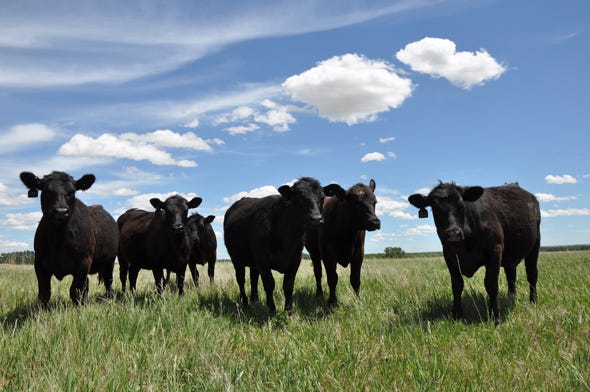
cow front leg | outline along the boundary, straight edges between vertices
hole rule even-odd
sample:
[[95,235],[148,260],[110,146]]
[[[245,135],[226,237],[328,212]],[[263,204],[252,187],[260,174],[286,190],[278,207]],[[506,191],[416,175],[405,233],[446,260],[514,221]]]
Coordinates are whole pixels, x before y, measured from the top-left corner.
[[269,309],[271,315],[274,315],[276,312],[276,306],[274,301],[273,296],[275,285],[275,281],[272,275],[270,268],[266,270],[259,273],[260,274],[265,291],[266,295],[266,302]]
[[360,294],[360,290],[361,278],[360,280],[361,273],[362,259],[358,260],[352,260],[351,264],[350,283],[356,295],[359,296]]
[[196,265],[197,264],[192,262],[188,264],[189,271],[190,271],[193,282],[195,284],[195,288],[199,286],[198,280],[199,282],[199,274]]
[[[161,268],[153,268],[152,272],[155,282],[157,292],[160,296],[163,292],[163,269]],[[179,280],[178,273],[177,275],[177,281]]]
[[76,275],[75,275],[71,286],[70,287],[70,297],[74,304],[77,306],[83,305],[86,301],[87,296],[88,292],[89,281],[86,273],[81,273]]
[[37,260],[35,262],[35,272],[37,277],[38,283],[38,302],[42,308],[46,308],[48,304],[49,300],[51,296],[51,274],[44,270],[39,264]]
[[498,325],[499,321],[498,294],[499,289],[498,286],[499,272],[500,266],[501,248],[499,246],[492,255],[492,259],[486,267],[486,271],[484,280],[484,284],[489,298],[490,315],[493,320],[495,325]]
[[184,294],[184,285],[186,270],[186,265],[185,265],[179,269],[176,273],[177,279],[177,286],[179,296]]
[[293,312],[293,297],[294,285],[295,277],[299,267],[300,259],[295,263],[291,269],[285,273],[283,283],[283,289],[285,300],[285,310],[291,315]]
[[323,297],[323,292],[321,280],[322,278],[322,265],[321,258],[316,255],[312,255],[314,256],[311,256],[313,268],[316,284],[316,296],[319,297]]
[[329,301],[328,301],[330,305],[337,305],[336,287],[338,282],[338,276],[336,270],[336,262],[332,261],[328,261],[324,260],[324,265],[326,272],[327,280],[329,288]]
[[464,286],[464,281],[462,275],[457,271],[451,271],[451,280],[453,296],[452,317],[456,320],[463,318],[462,301],[462,293]]
[[134,265],[130,265],[129,268],[129,283],[131,292],[135,292],[137,280],[140,269],[140,268]]
[[215,263],[215,259],[208,261],[208,275],[211,286],[212,285],[214,284],[214,277]]

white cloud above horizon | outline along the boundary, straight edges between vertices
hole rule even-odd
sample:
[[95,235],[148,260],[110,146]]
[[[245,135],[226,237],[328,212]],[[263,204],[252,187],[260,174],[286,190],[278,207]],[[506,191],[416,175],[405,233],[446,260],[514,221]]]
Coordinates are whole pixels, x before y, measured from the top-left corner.
[[550,184],[576,184],[577,182],[576,178],[571,175],[567,174],[563,175],[547,175],[545,178],[546,182]]
[[590,215],[590,208],[569,208],[567,209],[561,209],[541,210],[541,214],[542,218],[550,218],[568,216],[586,216]]
[[0,134],[0,152],[16,151],[25,148],[30,148],[31,144],[41,144],[52,140],[57,136],[57,132],[47,125],[39,123],[28,123],[15,125]]
[[320,116],[334,122],[343,122],[352,125],[362,122],[370,122],[376,120],[379,113],[386,112],[402,105],[405,100],[411,96],[413,89],[413,85],[410,79],[399,77],[393,65],[381,60],[373,60],[361,55],[351,53],[335,57],[317,63],[315,67],[286,79],[282,86],[293,100],[303,102],[316,108]]
[[396,159],[396,155],[392,152],[388,152],[385,154],[378,152],[371,152],[373,153],[368,153],[363,156],[360,161],[364,163],[370,162],[373,161],[378,161],[376,162],[383,161],[389,159]]
[[470,89],[474,86],[483,84],[489,80],[496,80],[506,71],[506,67],[495,60],[484,48],[474,52],[457,52],[456,45],[452,40],[438,38],[426,37],[421,40],[410,43],[396,53],[396,58],[416,72],[428,74],[435,78],[443,77],[456,86],[466,89]]
[[410,204],[387,196],[377,195],[376,215],[380,216],[387,215],[394,218],[405,220],[411,220],[416,218],[407,212],[406,211],[410,206]]
[[267,185],[260,187],[256,188],[249,191],[243,191],[227,197],[224,197],[223,200],[224,202],[232,204],[237,201],[244,197],[260,198],[272,195],[277,195],[279,194],[278,190],[275,186],[271,185]]
[[561,197],[546,193],[536,193],[535,195],[540,202],[550,202],[569,201],[574,200],[577,198],[574,196],[561,196]]

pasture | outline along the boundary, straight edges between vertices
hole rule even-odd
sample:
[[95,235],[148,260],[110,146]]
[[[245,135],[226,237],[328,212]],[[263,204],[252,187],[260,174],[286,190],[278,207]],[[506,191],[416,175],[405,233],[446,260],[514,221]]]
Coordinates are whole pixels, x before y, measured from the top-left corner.
[[[518,297],[509,297],[503,270],[500,279],[500,325],[495,327],[488,317],[482,270],[466,282],[463,297],[465,321],[451,321],[451,281],[442,257],[407,259],[367,259],[363,265],[360,298],[355,297],[348,281],[350,270],[339,267],[338,308],[328,308],[324,273],[325,300],[315,299],[315,285],[310,260],[303,261],[295,282],[293,317],[280,311],[272,318],[263,302],[244,308],[238,304],[238,288],[231,263],[217,262],[214,286],[210,286],[201,265],[201,288],[188,283],[184,297],[179,298],[174,289],[167,289],[161,297],[156,294],[151,271],[140,271],[137,294],[121,294],[116,267],[113,298],[107,298],[95,275],[90,277],[91,284],[87,305],[77,309],[69,299],[70,276],[60,282],[52,278],[52,297],[47,311],[37,309],[37,283],[32,266],[0,265],[0,389],[17,391],[132,390],[258,391],[467,390],[590,390],[590,251],[540,253],[539,265],[538,304],[530,304],[523,262],[518,268]],[[283,309],[282,275],[274,273],[277,283],[275,294],[278,309]],[[260,284],[260,299],[266,298]]]

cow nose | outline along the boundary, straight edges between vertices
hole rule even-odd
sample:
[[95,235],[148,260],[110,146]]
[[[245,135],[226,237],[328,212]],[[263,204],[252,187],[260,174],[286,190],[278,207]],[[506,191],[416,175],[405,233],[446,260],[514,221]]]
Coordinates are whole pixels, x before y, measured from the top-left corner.
[[178,232],[183,230],[184,226],[181,224],[174,224],[173,227],[174,230]]
[[318,213],[319,214],[312,214],[310,217],[310,223],[313,225],[318,225],[325,222],[322,215]]
[[447,240],[451,242],[457,242],[463,240],[463,231],[458,228],[451,228],[446,230],[446,232]]
[[369,223],[368,231],[372,231],[379,230],[381,226],[381,223],[379,219],[377,218],[370,220],[370,225]]
[[68,208],[62,207],[58,207],[54,209],[54,215],[58,218],[64,218],[68,216]]

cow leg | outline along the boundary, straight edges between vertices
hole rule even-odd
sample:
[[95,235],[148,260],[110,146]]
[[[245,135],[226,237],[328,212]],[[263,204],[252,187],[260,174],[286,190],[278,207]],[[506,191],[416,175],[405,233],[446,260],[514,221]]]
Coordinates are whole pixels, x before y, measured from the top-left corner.
[[494,250],[490,261],[486,268],[484,283],[489,299],[490,314],[496,326],[499,322],[498,295],[498,281],[502,250],[500,246],[496,246]]
[[189,263],[188,267],[191,274],[192,280],[196,287],[200,286],[199,285],[198,280],[199,282],[199,273],[198,271],[195,263]]
[[462,293],[464,286],[464,281],[462,275],[457,271],[451,272],[451,282],[452,286],[453,298],[452,315],[453,319],[457,320],[463,317],[462,304]]
[[358,260],[359,259],[351,261],[351,265],[350,282],[353,289],[356,295],[359,296],[360,294],[360,286],[361,282],[360,277],[361,273],[362,259]]
[[251,293],[250,300],[251,298],[251,303],[255,303],[259,300],[258,291],[258,287],[259,273],[257,269],[253,267],[250,267],[250,277]]
[[538,240],[534,248],[530,254],[525,257],[525,263],[527,278],[529,284],[530,292],[530,302],[537,302],[538,297],[536,287],[538,276],[538,269],[537,264],[540,245],[540,240]]
[[[155,282],[157,292],[160,296],[163,292],[163,269],[161,268],[153,268],[152,272]],[[177,282],[179,279],[179,275],[177,272]]]
[[41,307],[46,308],[48,303],[51,296],[51,274],[47,272],[35,261],[35,272],[37,277],[38,283],[38,300]]
[[166,269],[166,272],[163,279],[163,285],[164,287],[168,285],[170,281],[171,271],[170,269]]
[[103,279],[106,291],[107,296],[110,296],[112,293],[113,273],[114,265],[114,261],[113,259],[113,263],[109,263],[108,268],[107,266],[103,272]]
[[328,261],[324,260],[324,265],[326,272],[327,280],[329,288],[329,304],[333,305],[337,304],[336,288],[338,280],[338,276],[336,270],[336,262],[332,261]]
[[285,272],[283,282],[283,289],[285,300],[285,305],[284,309],[290,314],[294,313],[293,312],[293,297],[294,285],[295,277],[299,267],[300,259],[299,261],[294,263],[293,267],[289,271]]
[[239,265],[234,264],[235,273],[236,277],[236,280],[239,286],[240,294],[240,300],[242,301],[243,305],[247,306],[248,304],[248,300],[245,291],[245,268],[243,265],[237,266]]
[[129,266],[126,260],[125,262],[120,256],[119,259],[119,275],[122,289],[122,293],[126,291],[126,284]]
[[322,276],[322,264],[321,260],[322,259],[315,255],[311,257],[316,284],[316,296],[319,297],[323,297],[323,291],[321,282]]
[[209,261],[208,264],[208,275],[210,282],[211,285],[214,284],[214,277],[215,261]]
[[70,297],[74,304],[77,306],[83,305],[85,303],[88,291],[89,279],[88,281],[87,273],[79,273],[74,276],[72,284],[70,287]]
[[180,270],[176,272],[177,280],[177,287],[179,295],[183,295],[184,293],[184,285],[186,270],[186,264],[185,266],[180,268]]
[[262,281],[265,291],[266,295],[266,299],[267,305],[271,314],[276,314],[276,308],[275,303],[273,298],[273,294],[275,286],[275,282],[270,269],[268,269],[260,273]]
[[132,266],[129,266],[129,278],[130,290],[135,293],[137,279],[140,269],[140,268],[134,265],[130,265]]
[[508,290],[509,294],[516,296],[517,292],[516,280],[517,272],[517,266],[516,264],[514,265],[506,265],[504,266],[504,270],[507,280],[508,286]]

